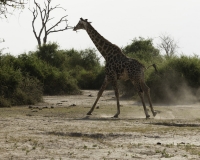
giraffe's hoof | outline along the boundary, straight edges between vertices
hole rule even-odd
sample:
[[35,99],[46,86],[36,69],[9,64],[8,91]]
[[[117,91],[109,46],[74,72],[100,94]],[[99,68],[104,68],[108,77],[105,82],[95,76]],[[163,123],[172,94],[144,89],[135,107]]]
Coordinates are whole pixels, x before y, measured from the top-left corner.
[[118,115],[115,115],[111,118],[118,118]]
[[154,118],[157,114],[157,112],[154,111],[153,114]]
[[92,113],[90,112],[88,112],[87,115],[92,115]]
[[146,115],[146,119],[149,119],[150,117],[150,115]]

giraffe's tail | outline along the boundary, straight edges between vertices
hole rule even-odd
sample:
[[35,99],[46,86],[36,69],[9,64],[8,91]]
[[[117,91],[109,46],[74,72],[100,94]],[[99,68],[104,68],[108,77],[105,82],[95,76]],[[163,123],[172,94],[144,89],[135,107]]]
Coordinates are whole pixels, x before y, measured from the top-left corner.
[[153,66],[157,74],[158,72],[156,64],[153,64],[149,66],[145,69],[151,68],[149,67]]

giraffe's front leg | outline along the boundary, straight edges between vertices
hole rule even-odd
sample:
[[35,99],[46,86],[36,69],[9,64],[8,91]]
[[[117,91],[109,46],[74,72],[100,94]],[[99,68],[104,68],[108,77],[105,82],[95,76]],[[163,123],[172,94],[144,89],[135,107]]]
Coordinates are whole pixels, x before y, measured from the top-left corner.
[[108,83],[107,76],[104,80],[104,81],[97,95],[97,97],[92,107],[88,113],[87,114],[87,115],[91,115],[98,101],[106,87],[109,82]]
[[120,109],[119,98],[119,94],[117,85],[117,81],[116,81],[112,82],[112,83],[115,93],[117,104],[117,112],[114,116],[114,118],[118,118],[118,116],[120,113]]

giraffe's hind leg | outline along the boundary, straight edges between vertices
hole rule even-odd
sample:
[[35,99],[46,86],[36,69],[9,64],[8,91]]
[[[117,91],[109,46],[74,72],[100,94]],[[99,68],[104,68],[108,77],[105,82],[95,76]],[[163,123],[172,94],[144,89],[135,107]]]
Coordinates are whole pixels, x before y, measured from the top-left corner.
[[154,117],[156,116],[157,112],[154,111],[151,99],[150,94],[150,88],[144,83],[146,82],[142,82],[141,85],[144,91],[144,92],[147,96],[151,110]]
[[135,88],[137,89],[138,93],[139,96],[142,102],[144,111],[146,116],[146,120],[147,119],[151,116],[148,114],[147,108],[146,110],[146,106],[144,100],[144,93],[141,87],[140,83],[136,83],[132,82],[134,85],[135,83]]
[[104,80],[104,81],[97,95],[97,97],[92,107],[88,113],[87,114],[87,115],[91,115],[98,101],[106,87],[109,82],[108,83],[107,76]]

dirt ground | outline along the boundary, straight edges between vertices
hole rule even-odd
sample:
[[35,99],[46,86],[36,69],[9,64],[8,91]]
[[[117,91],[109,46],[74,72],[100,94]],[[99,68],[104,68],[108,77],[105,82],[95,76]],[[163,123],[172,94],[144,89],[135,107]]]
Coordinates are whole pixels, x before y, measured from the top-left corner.
[[121,113],[118,119],[111,118],[116,112],[116,102],[112,91],[106,91],[101,98],[96,108],[91,116],[86,115],[93,103],[97,95],[97,91],[83,91],[83,95],[73,96],[44,96],[44,103],[32,106],[15,107],[7,108],[0,108],[0,160],[51,160],[92,159],[97,160],[102,159],[115,159],[119,160],[134,159],[157,160],[172,159],[170,160],[200,159],[200,104],[174,105],[153,105],[158,114],[154,119],[149,111],[151,118],[146,120],[141,103],[123,99],[120,100],[121,108]]

